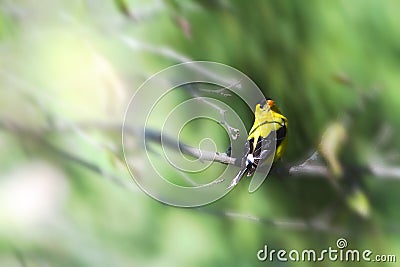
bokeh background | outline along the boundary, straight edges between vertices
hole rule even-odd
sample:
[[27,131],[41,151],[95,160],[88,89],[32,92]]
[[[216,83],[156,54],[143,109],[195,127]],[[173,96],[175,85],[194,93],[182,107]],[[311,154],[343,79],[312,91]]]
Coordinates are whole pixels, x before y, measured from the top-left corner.
[[[0,7],[0,266],[251,266],[267,264],[279,266],[348,266],[347,262],[259,262],[255,253],[265,245],[272,249],[324,249],[335,246],[337,238],[346,238],[351,249],[370,249],[376,254],[397,254],[397,263],[379,263],[379,266],[397,266],[400,259],[400,193],[399,115],[400,97],[400,25],[398,1],[359,0],[355,1],[243,1],[236,0],[158,1],[121,0],[109,1],[78,0],[64,1],[2,0]],[[284,171],[270,175],[260,190],[252,194],[247,191],[249,179],[243,181],[226,197],[205,207],[188,209],[166,206],[149,197],[138,188],[127,171],[122,153],[121,128],[125,110],[131,96],[147,78],[168,66],[191,60],[210,60],[230,65],[245,73],[270,97],[274,98],[290,121],[289,146],[281,165],[288,168],[304,162],[315,152],[320,155],[306,162],[327,167],[328,173],[301,175]],[[216,124],[198,131],[199,124],[186,129],[185,142],[197,147],[197,141],[206,135],[216,139],[218,150],[223,152],[229,144],[223,125]],[[253,117],[250,110],[245,109],[241,114],[246,127],[250,129]],[[135,141],[139,136],[132,136],[131,156],[135,157]],[[170,102],[175,103],[191,96],[183,93]],[[140,167],[142,158],[135,158],[137,171],[146,173]]]

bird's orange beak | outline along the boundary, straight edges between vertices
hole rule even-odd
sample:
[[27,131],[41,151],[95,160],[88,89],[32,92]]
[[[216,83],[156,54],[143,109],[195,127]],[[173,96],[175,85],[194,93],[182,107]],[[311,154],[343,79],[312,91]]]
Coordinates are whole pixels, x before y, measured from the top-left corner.
[[271,100],[267,100],[267,103],[270,108],[272,108],[275,104],[275,102],[274,101],[270,99]]

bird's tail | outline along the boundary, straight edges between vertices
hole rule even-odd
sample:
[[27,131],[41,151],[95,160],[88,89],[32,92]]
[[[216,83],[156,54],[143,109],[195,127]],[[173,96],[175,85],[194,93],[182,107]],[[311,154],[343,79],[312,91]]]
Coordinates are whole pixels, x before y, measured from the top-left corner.
[[231,182],[226,189],[228,189],[228,190],[232,188],[233,187],[238,184],[241,179],[250,168],[253,165],[249,164],[244,168],[243,167]]

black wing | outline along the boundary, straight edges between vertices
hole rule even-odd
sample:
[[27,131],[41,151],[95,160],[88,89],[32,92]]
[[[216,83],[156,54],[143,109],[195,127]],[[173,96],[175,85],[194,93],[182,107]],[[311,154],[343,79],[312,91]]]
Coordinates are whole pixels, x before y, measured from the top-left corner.
[[245,150],[243,156],[242,155],[241,167],[239,172],[231,182],[228,186],[227,189],[229,189],[233,187],[237,184],[238,184],[240,180],[243,176],[249,169],[252,166],[247,164],[247,157],[252,150],[253,146],[253,141],[251,140],[247,140],[245,146]]
[[251,176],[256,170],[260,162],[264,162],[270,155],[276,151],[272,148],[273,140],[275,133],[276,132],[272,132],[265,138],[260,138],[257,142],[256,146],[253,153],[254,161],[249,170],[247,173],[247,176]]
[[278,148],[278,147],[282,142],[285,138],[287,133],[286,121],[284,119],[284,125],[276,131],[276,148]]

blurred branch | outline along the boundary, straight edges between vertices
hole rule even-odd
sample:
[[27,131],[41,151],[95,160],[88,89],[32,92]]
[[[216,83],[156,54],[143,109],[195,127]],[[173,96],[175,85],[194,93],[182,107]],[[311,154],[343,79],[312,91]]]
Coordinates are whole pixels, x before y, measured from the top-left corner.
[[[182,54],[171,48],[166,46],[159,46],[146,43],[131,37],[131,36],[121,34],[120,38],[122,42],[132,49],[137,50],[149,52],[155,55],[160,56],[178,63],[189,63],[194,61],[193,59],[183,54]],[[187,64],[186,66],[194,71],[212,79],[213,81],[217,81],[223,84],[227,84],[241,88],[237,81],[228,77],[222,77],[206,68],[203,67],[198,64]]]
[[100,175],[100,176],[105,178],[109,180],[115,184],[122,187],[122,188],[133,189],[132,184],[126,182],[123,178],[116,175],[111,172],[104,170],[101,166],[82,158],[59,147],[47,141],[42,140],[45,145],[51,150],[59,156],[64,159],[77,164],[80,166]]
[[398,166],[389,166],[382,164],[374,163],[370,163],[368,167],[369,170],[371,174],[379,178],[394,179],[400,179],[400,167]]
[[23,254],[20,250],[16,249],[15,249],[14,253],[16,258],[19,263],[21,267],[26,267],[28,266],[25,258]]
[[[178,150],[184,154],[201,160],[233,165],[240,166],[241,159],[228,156],[227,154],[223,153],[204,150],[193,147],[176,140],[156,130],[150,129],[144,129],[145,140],[164,145],[170,148]],[[98,122],[79,122],[73,127],[67,124],[60,123],[54,124],[48,129],[43,129],[40,131],[26,128],[13,122],[0,121],[0,128],[26,137],[37,138],[41,135],[52,132],[56,132],[75,131],[74,127],[81,129],[92,129],[106,131],[117,132],[122,131],[123,127],[120,123]],[[298,164],[294,164],[278,165],[271,170],[271,174],[292,176],[297,177],[303,176],[321,178],[330,178],[329,168],[323,163],[316,160],[317,152],[315,152],[310,158]],[[373,175],[381,179],[400,179],[400,166],[390,166],[371,162],[366,166],[353,166],[347,165],[343,166],[345,173],[355,174],[354,172]],[[82,159],[63,150],[42,139],[48,146],[69,160],[77,163],[97,173],[102,174],[106,173],[98,166]],[[129,135],[140,136],[141,130],[125,125],[124,132]],[[116,177],[108,177],[115,181]],[[264,171],[261,167],[259,171]]]
[[156,1],[146,7],[138,9],[138,8],[134,9],[130,7],[126,0],[114,0],[114,3],[119,12],[127,18],[133,21],[134,22],[140,22],[146,20],[152,19],[155,15],[160,13],[162,11],[163,7],[162,2],[160,1]]
[[287,229],[298,230],[308,230],[326,232],[333,232],[339,234],[344,234],[346,231],[343,229],[335,227],[330,225],[328,221],[320,219],[307,220],[297,219],[284,219],[266,218],[260,217],[250,214],[246,214],[238,212],[230,211],[219,211],[211,210],[207,208],[197,208],[197,210],[213,215],[221,217],[237,219],[252,221],[263,224]]
[[[224,153],[202,150],[192,147],[181,142],[178,142],[178,148],[176,145],[176,140],[163,134],[161,142],[161,133],[157,131],[149,129],[145,129],[145,138],[150,141],[156,142],[160,144],[165,145],[173,149],[178,149],[183,153],[194,158],[209,161],[240,166],[241,159],[237,158],[231,157]],[[271,174],[297,176],[309,176],[326,178],[330,178],[331,176],[329,169],[325,164],[317,162],[316,158],[318,156],[316,151],[310,158],[299,164],[293,164],[289,166],[277,166],[271,170]],[[352,166],[344,166],[344,173],[354,174],[355,172],[374,175],[382,179],[400,179],[400,167],[394,166],[390,167],[371,163],[368,167]],[[136,132],[131,129],[127,132]],[[263,171],[262,167],[259,171]]]
[[305,163],[301,163],[300,165],[296,165],[290,166],[288,170],[288,174],[294,176],[311,176],[324,177],[328,177],[329,175],[329,171],[326,165],[321,165]]
[[[109,180],[115,184],[124,188],[130,189],[134,188],[132,183],[126,182],[123,178],[108,171],[103,168],[99,165],[84,158],[70,152],[60,147],[55,145],[46,138],[46,134],[55,131],[73,131],[73,129],[65,126],[68,126],[65,124],[59,124],[58,127],[54,125],[55,127],[50,129],[34,130],[17,124],[13,122],[0,120],[0,128],[9,132],[13,134],[13,136],[20,138],[22,140],[33,140],[38,143],[43,147],[45,147],[58,156],[70,162],[76,163],[76,164],[89,170]],[[114,126],[109,125],[104,128],[115,129]],[[103,123],[102,126],[106,126]]]

